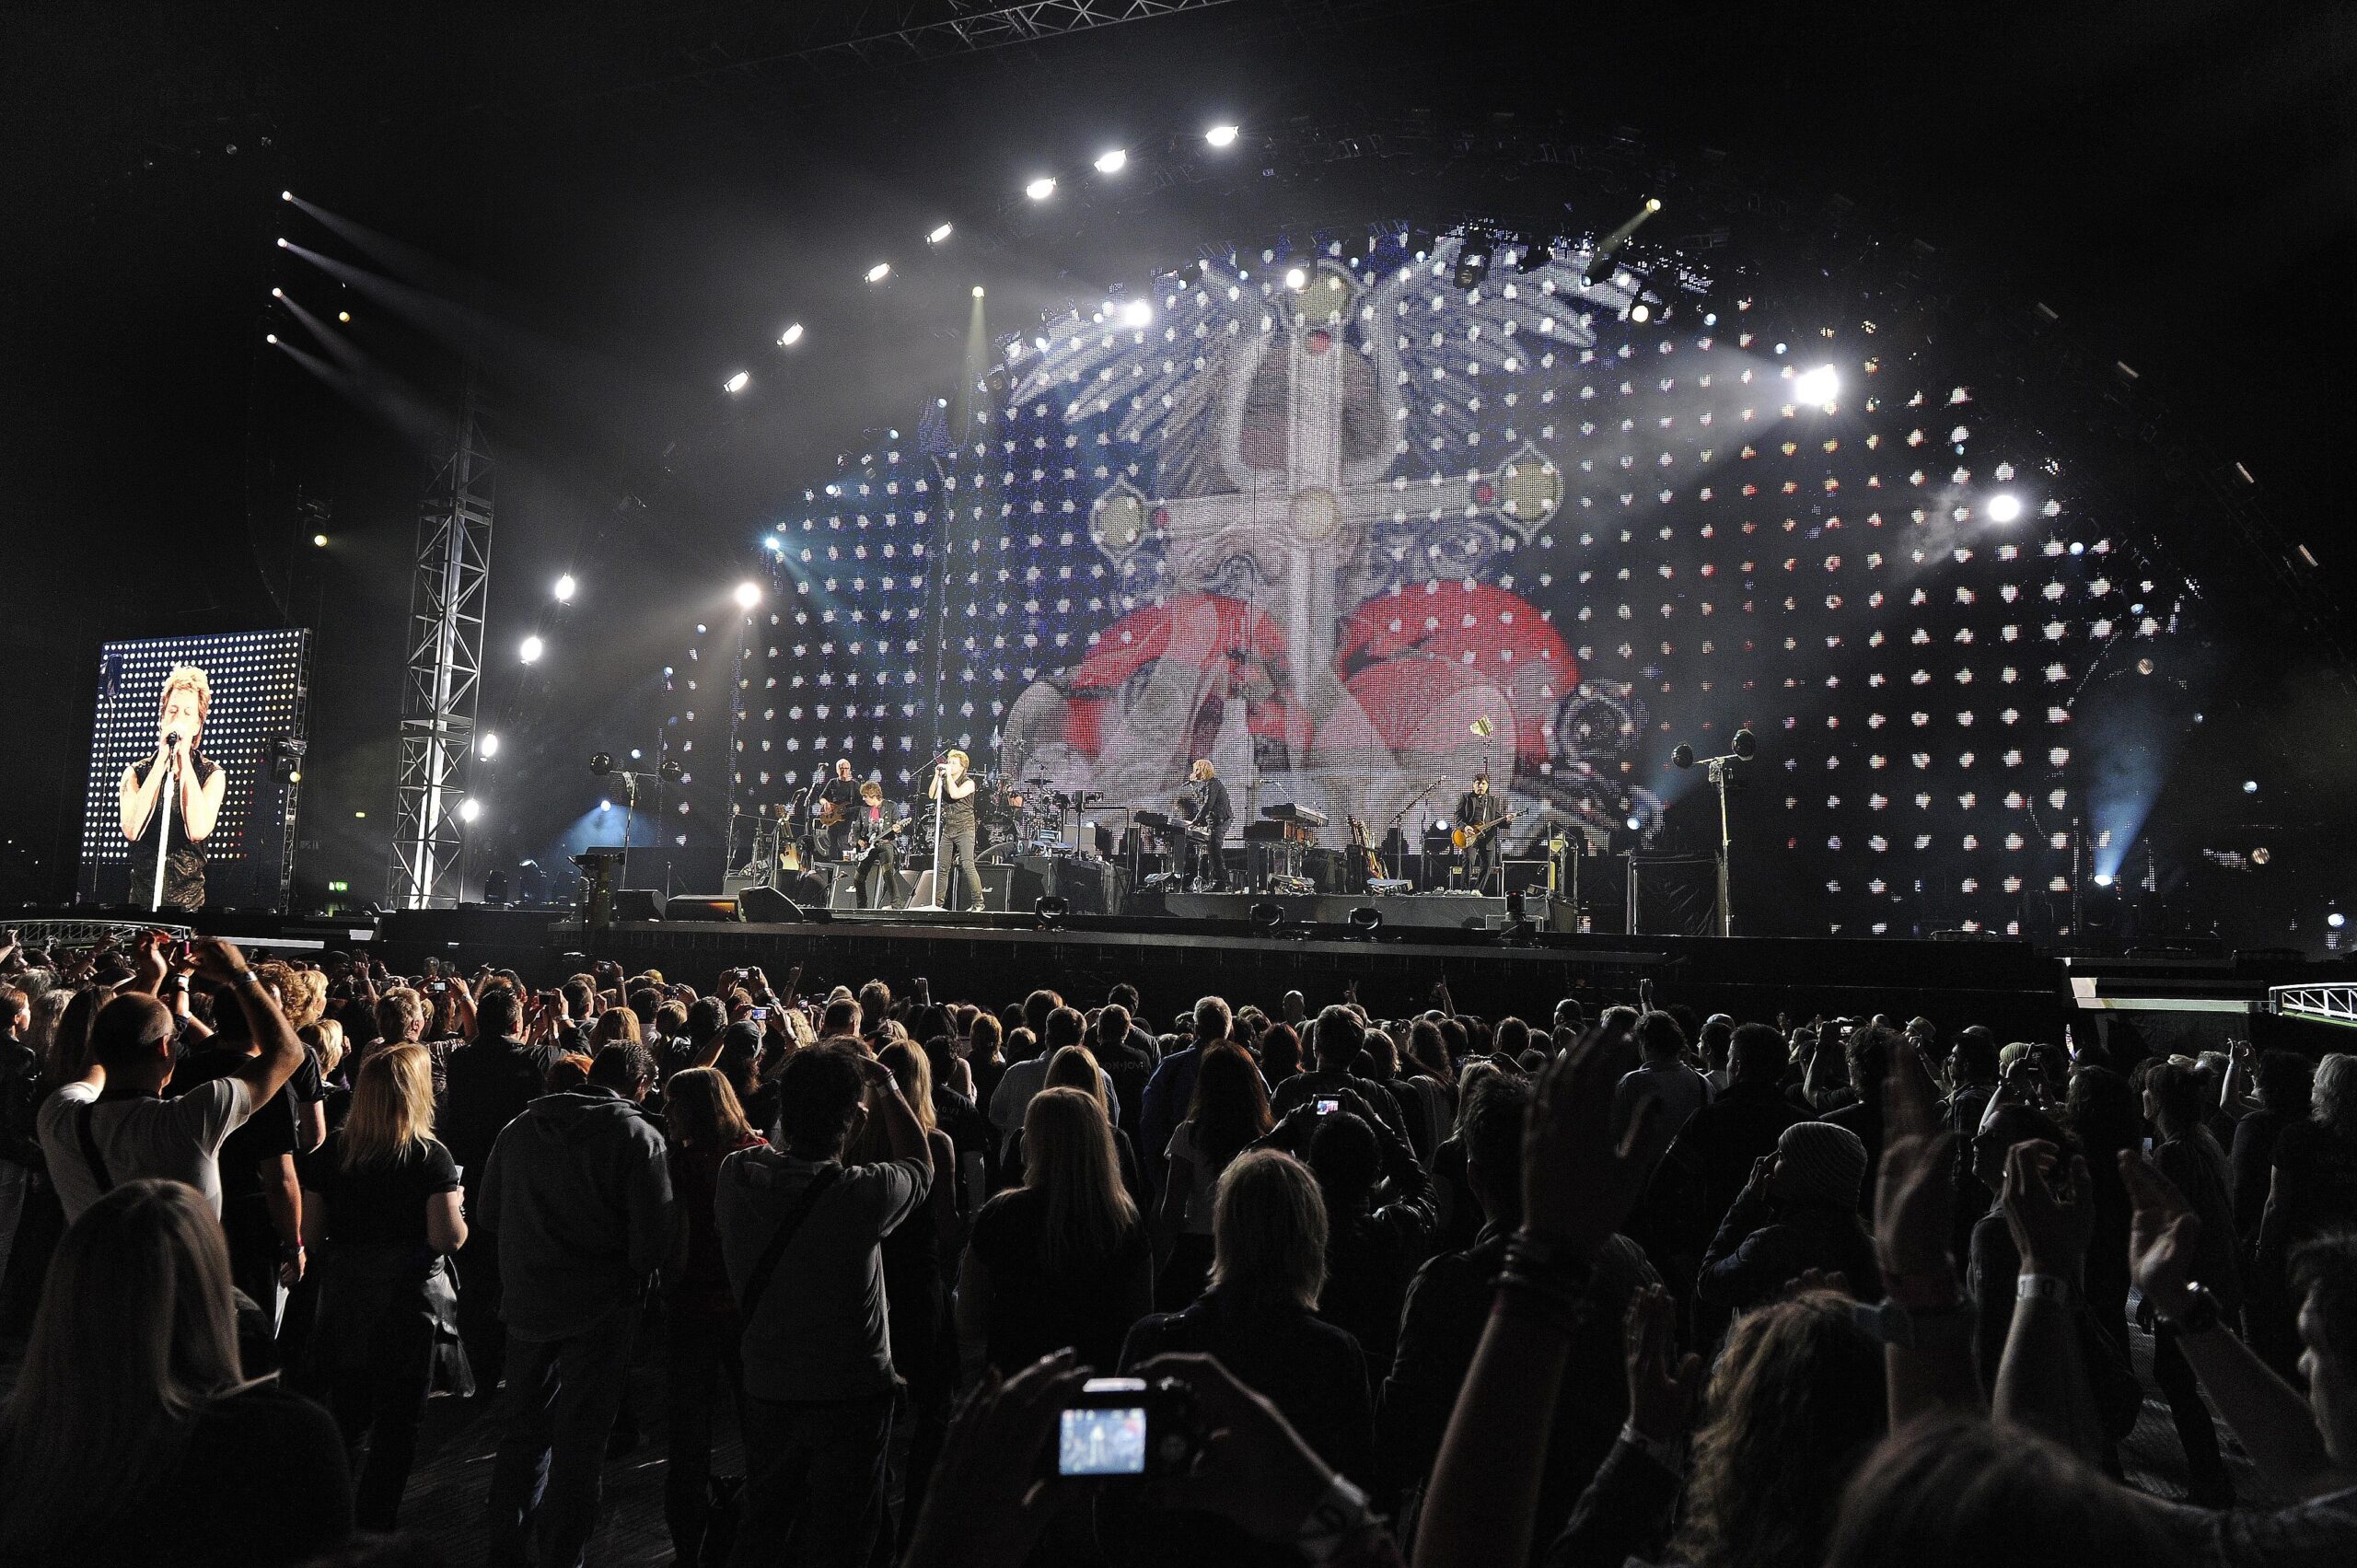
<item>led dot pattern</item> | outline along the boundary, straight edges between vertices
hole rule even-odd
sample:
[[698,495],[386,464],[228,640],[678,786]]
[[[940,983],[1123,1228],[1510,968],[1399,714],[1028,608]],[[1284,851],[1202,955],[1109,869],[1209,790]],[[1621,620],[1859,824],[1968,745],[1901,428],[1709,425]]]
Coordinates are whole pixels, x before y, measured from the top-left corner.
[[[1456,287],[1457,239],[1411,257],[1396,231],[1358,259],[1335,241],[1235,253],[1152,281],[1152,321],[1134,327],[1117,298],[1006,337],[976,417],[959,431],[931,410],[906,440],[882,442],[771,524],[761,553],[773,589],[735,648],[691,647],[667,674],[688,761],[728,747],[734,799],[779,800],[843,755],[905,797],[935,740],[1016,772],[1102,781],[1145,691],[1183,656],[1225,692],[1175,744],[1164,783],[1174,789],[1187,756],[1230,746],[1303,801],[1335,784],[1318,763],[1320,735],[1364,713],[1387,753],[1447,757],[1461,788],[1470,748],[1415,726],[1466,703],[1503,710],[1493,765],[1516,806],[1596,838],[1631,819],[1650,842],[1702,775],[1668,767],[1678,741],[1714,753],[1747,724],[1761,755],[1736,807],[1738,897],[1755,929],[1843,934],[2050,928],[2084,815],[2087,844],[2116,831],[2073,741],[2074,711],[2094,684],[2169,666],[2185,592],[2091,488],[2021,377],[1988,385],[1903,295],[1770,300],[1738,267],[1724,278],[1674,252],[1625,250],[1609,277],[1585,278],[1579,247],[1538,270]],[[1796,402],[1794,381],[1820,366],[1834,371],[1831,402]],[[1331,576],[1331,610],[1287,605],[1292,588]]]
[[203,845],[209,880],[256,851],[255,805],[258,778],[269,772],[271,742],[281,737],[298,737],[306,633],[288,630],[164,638],[102,644],[82,840],[84,865],[126,862],[132,847],[120,830],[119,785],[125,768],[153,757],[158,742],[159,701],[165,678],[177,666],[187,665],[203,670],[212,688],[209,709],[196,749],[226,772],[227,782],[214,831]]

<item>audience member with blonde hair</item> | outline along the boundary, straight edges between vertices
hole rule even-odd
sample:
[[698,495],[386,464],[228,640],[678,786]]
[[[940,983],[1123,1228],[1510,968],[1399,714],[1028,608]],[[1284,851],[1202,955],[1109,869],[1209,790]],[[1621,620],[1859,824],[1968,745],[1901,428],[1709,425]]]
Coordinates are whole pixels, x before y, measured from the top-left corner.
[[212,1206],[193,1188],[171,1179],[125,1179],[82,1210],[52,1257],[23,1364],[0,1418],[0,1555],[14,1565],[156,1564],[196,1559],[271,1567],[301,1563],[343,1544],[352,1530],[352,1493],[343,1448],[327,1412],[266,1381],[247,1381],[240,1369],[228,1257]]
[[303,1210],[306,1245],[319,1250],[322,1275],[309,1349],[357,1472],[354,1516],[362,1528],[394,1528],[439,1350],[457,1341],[456,1296],[445,1258],[463,1248],[468,1235],[459,1175],[448,1150],[434,1137],[435,1109],[428,1053],[411,1042],[378,1051],[362,1066],[343,1126],[304,1165]]

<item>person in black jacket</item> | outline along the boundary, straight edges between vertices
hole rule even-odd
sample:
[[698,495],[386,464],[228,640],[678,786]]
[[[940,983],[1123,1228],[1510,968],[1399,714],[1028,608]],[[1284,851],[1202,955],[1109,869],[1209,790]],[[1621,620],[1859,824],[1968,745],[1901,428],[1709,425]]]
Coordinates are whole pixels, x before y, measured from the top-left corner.
[[1866,1150],[1854,1133],[1828,1122],[1803,1121],[1783,1131],[1775,1156],[1761,1157],[1706,1250],[1695,1289],[1698,1346],[1713,1345],[1731,1316],[1772,1299],[1805,1271],[1841,1272],[1859,1299],[1880,1300],[1881,1277],[1873,1240],[1857,1214],[1858,1189],[1865,1174]]
[[[1214,1258],[1209,1289],[1185,1310],[1147,1317],[1130,1330],[1120,1355],[1123,1373],[1166,1352],[1212,1354],[1237,1378],[1272,1402],[1324,1461],[1349,1477],[1374,1474],[1373,1416],[1365,1359],[1353,1337],[1315,1315],[1324,1284],[1328,1216],[1315,1177],[1301,1163],[1278,1150],[1263,1149],[1238,1155],[1220,1176],[1214,1207]],[[1155,1563],[1298,1563],[1291,1544],[1273,1549],[1253,1540],[1225,1520],[1198,1512],[1131,1516],[1116,1526],[1132,1549],[1132,1561]]]
[[1628,1227],[1678,1293],[1690,1290],[1704,1248],[1746,1185],[1756,1162],[1775,1152],[1783,1131],[1805,1118],[1783,1092],[1780,1081],[1789,1060],[1782,1036],[1771,1026],[1748,1022],[1735,1030],[1730,1050],[1730,1083],[1713,1100],[1694,1111],[1673,1139]]
[[1225,891],[1226,887],[1223,842],[1233,816],[1228,792],[1216,774],[1213,762],[1208,758],[1196,760],[1190,768],[1190,782],[1178,797],[1179,807],[1188,823],[1182,877],[1198,890]]
[[[563,1052],[552,1046],[529,1046],[515,1035],[518,1020],[517,993],[502,986],[489,989],[477,1007],[475,1040],[450,1051],[444,1061],[447,1099],[438,1119],[440,1136],[457,1167],[459,1180],[481,1183],[497,1134],[543,1091],[548,1071]],[[487,1402],[497,1388],[505,1355],[499,1244],[495,1230],[486,1225],[475,1228],[458,1263],[462,1283],[459,1296],[459,1336],[477,1379],[478,1397]]]
[[[1354,1092],[1341,1091],[1332,1110],[1321,1110],[1324,1098],[1297,1107],[1260,1143],[1305,1157],[1319,1184],[1329,1220],[1326,1284],[1320,1298],[1320,1317],[1353,1334],[1376,1373],[1390,1365],[1409,1278],[1425,1258],[1437,1220],[1433,1183],[1412,1152]],[[1378,1181],[1385,1183],[1380,1202],[1376,1202]]]
[[5,1281],[11,1251],[26,1202],[46,1167],[39,1139],[37,1110],[47,1091],[43,1063],[23,1039],[30,1026],[29,1003],[22,991],[0,985],[0,1281]]

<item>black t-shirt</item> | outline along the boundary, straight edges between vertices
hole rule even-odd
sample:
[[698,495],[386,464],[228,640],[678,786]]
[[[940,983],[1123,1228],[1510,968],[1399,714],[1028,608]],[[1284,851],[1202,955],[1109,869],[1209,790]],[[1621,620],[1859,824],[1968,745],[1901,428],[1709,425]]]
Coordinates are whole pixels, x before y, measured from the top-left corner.
[[218,1399],[196,1419],[172,1471],[142,1495],[110,1500],[104,1519],[65,1561],[108,1568],[159,1568],[166,1563],[189,1568],[288,1568],[344,1545],[352,1532],[352,1491],[344,1447],[332,1419],[319,1406],[269,1383]]
[[[284,1086],[222,1142],[218,1156],[225,1224],[236,1225],[232,1213],[240,1206],[260,1203],[263,1191],[259,1168],[260,1162],[297,1152],[298,1109],[292,1085]],[[176,1098],[203,1085],[236,1075],[251,1058],[235,1050],[210,1050],[186,1058],[177,1064],[165,1095]]]
[[457,1190],[460,1179],[447,1147],[431,1138],[393,1162],[347,1170],[343,1160],[343,1137],[339,1132],[302,1161],[302,1187],[325,1200],[329,1243],[335,1247],[392,1243],[427,1249],[425,1198]]
[[1116,1365],[1135,1308],[1145,1306],[1151,1284],[1151,1252],[1144,1225],[1134,1226],[1112,1252],[1051,1270],[1040,1252],[1048,1200],[1037,1190],[1019,1188],[994,1196],[976,1215],[969,1244],[990,1272],[991,1302],[988,1318],[988,1353],[991,1364],[1008,1375],[1057,1350],[1072,1346],[1083,1364],[1106,1370]]

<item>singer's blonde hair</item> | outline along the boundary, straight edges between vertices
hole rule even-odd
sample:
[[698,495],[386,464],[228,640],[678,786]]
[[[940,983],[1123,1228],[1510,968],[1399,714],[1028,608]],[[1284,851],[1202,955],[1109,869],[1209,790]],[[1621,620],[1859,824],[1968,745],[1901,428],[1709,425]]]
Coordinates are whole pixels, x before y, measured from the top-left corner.
[[970,768],[970,758],[964,750],[953,748],[945,752],[945,760],[955,759],[961,768]]
[[174,667],[167,677],[159,695],[159,716],[168,706],[172,693],[177,690],[189,690],[195,697],[201,727],[209,716],[209,706],[212,694],[208,677],[203,669],[196,667],[183,665]]

